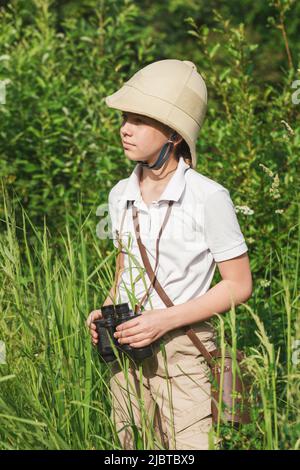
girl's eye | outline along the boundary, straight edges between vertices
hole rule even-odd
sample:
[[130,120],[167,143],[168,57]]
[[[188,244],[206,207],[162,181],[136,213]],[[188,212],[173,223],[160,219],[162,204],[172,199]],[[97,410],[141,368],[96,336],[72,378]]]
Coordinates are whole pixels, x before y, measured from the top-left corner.
[[[132,120],[136,122],[143,122],[141,118],[135,117],[133,117]],[[122,120],[127,119],[128,116],[126,114],[122,114],[122,119],[124,119]]]

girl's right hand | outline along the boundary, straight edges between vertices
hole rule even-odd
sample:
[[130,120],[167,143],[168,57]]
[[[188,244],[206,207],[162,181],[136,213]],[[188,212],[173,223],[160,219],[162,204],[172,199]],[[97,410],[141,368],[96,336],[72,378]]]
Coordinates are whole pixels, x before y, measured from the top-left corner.
[[102,314],[100,308],[99,310],[95,310],[90,313],[87,319],[86,323],[88,328],[89,328],[92,340],[92,342],[95,346],[98,342],[98,336],[95,323],[93,323],[94,321],[102,318]]

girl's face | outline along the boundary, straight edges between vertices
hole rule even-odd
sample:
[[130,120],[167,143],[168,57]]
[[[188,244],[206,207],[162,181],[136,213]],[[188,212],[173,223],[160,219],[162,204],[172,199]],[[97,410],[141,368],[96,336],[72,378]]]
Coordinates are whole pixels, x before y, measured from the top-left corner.
[[162,123],[151,118],[141,115],[129,112],[122,112],[122,117],[123,119],[120,130],[120,134],[125,154],[131,161],[146,161],[150,164],[155,162],[162,147],[167,141],[172,134],[172,130]]

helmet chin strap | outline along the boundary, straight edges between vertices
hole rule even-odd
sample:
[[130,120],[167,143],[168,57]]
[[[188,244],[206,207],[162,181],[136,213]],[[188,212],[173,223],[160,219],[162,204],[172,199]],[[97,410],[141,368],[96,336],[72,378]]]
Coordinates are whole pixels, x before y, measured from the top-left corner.
[[147,162],[142,161],[138,161],[136,162],[141,163],[142,166],[147,167],[150,169],[160,169],[162,166],[168,159],[170,155],[172,148],[173,150],[174,143],[172,139],[176,137],[177,133],[176,130],[171,136],[169,139],[163,146],[158,157],[158,158],[154,164],[150,166]]

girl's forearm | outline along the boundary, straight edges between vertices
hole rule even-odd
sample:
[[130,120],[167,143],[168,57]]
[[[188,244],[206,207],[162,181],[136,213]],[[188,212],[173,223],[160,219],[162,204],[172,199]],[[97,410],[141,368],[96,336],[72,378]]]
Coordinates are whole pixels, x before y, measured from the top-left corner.
[[191,324],[207,320],[217,313],[222,313],[230,310],[232,304],[237,305],[248,300],[251,295],[251,293],[247,286],[243,286],[237,282],[226,280],[222,280],[209,290],[203,295],[195,298],[187,302],[167,308],[166,313],[170,326],[170,330]]

